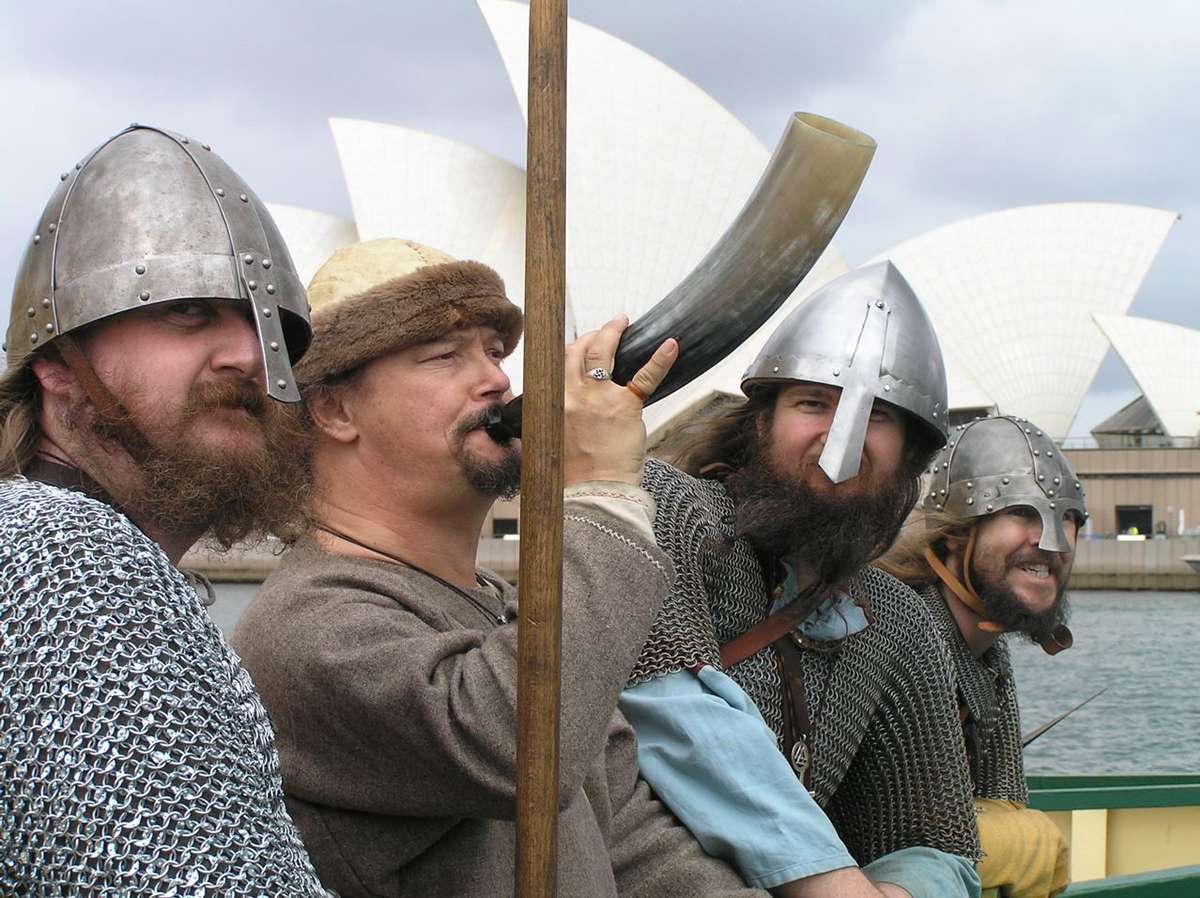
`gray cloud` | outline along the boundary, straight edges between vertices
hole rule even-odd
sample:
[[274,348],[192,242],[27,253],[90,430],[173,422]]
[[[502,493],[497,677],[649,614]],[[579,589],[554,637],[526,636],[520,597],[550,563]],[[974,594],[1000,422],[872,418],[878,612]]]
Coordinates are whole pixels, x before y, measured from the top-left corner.
[[[907,237],[963,217],[1020,204],[1098,199],[1160,206],[1184,212],[1131,312],[1200,327],[1200,177],[1193,160],[1200,120],[1192,94],[1200,79],[1200,13],[1184,2],[1136,5],[1119,2],[930,2],[798,4],[790,0],[719,3],[708,0],[573,0],[571,14],[651,52],[705,89],[772,146],[789,112],[802,108],[836,117],[876,136],[881,150],[838,241],[852,261],[860,261]],[[524,150],[519,111],[483,19],[467,0],[406,2],[164,4],[127,1],[7,6],[0,26],[0,115],[10,126],[0,154],[6,203],[0,214],[0,279],[10,284],[33,223],[63,168],[130,120],[154,121],[211,142],[264,197],[346,216],[350,213],[326,119],[333,115],[379,119],[438,133],[519,162]],[[1088,407],[1131,388],[1127,372],[1111,359],[1102,369]]]

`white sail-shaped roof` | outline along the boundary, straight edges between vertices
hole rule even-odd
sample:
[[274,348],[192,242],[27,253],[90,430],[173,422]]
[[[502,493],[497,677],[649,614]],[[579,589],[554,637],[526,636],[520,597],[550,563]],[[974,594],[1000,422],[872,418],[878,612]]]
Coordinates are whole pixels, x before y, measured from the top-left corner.
[[998,404],[1000,412],[1031,418],[1056,439],[1064,439],[1107,349],[1107,340],[1090,324],[1093,313],[1125,313],[1177,216],[1175,212],[1139,206],[1096,203],[1066,203],[1015,208],[963,220],[903,242],[870,261],[891,259],[911,283],[930,315],[942,344]]
[[280,231],[289,250],[302,284],[307,285],[319,267],[339,248],[358,242],[358,234],[354,222],[301,207],[267,202],[267,208]]
[[[770,158],[769,150],[739,121],[696,85],[648,54],[596,28],[571,20],[568,25],[567,200],[567,278],[580,331],[592,329],[622,310],[635,318],[664,296],[690,272],[738,214]],[[522,111],[525,115],[529,6],[507,0],[477,0],[502,57]]]
[[1107,314],[1094,314],[1094,320],[1120,356],[1168,435],[1174,438],[1195,438],[1200,431],[1200,331],[1161,321],[1136,317]]

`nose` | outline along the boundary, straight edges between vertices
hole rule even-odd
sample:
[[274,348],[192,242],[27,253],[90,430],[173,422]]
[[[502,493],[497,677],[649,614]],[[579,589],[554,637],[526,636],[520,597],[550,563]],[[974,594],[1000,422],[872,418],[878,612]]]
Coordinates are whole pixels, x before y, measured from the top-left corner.
[[264,372],[260,342],[255,327],[243,310],[231,304],[218,304],[216,320],[210,332],[213,343],[211,366],[214,371],[225,374],[234,374],[249,380],[264,382]]
[[509,391],[511,384],[507,375],[490,355],[486,347],[480,344],[474,347],[473,355],[478,371],[478,378],[475,383],[473,392],[477,397],[490,401],[496,401]]

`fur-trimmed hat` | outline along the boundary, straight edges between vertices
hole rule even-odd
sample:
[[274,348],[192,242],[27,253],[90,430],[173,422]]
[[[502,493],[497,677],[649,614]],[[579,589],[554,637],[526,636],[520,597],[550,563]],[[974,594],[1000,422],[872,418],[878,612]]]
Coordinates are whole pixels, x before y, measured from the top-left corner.
[[502,278],[488,266],[472,261],[458,261],[443,252],[406,240],[387,238],[358,243],[338,250],[315,274],[308,288],[313,338],[308,350],[294,370],[301,384],[317,383],[379,357],[416,344],[437,339],[460,326],[491,325],[501,334],[506,356],[515,348],[522,331],[522,311],[507,299]]

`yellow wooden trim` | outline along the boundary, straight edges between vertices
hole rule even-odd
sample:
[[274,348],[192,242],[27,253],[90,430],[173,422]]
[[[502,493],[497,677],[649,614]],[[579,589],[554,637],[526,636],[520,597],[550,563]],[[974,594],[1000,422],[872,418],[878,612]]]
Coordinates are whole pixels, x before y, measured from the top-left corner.
[[1178,807],[1174,808],[1130,808],[1110,811],[1108,825],[1108,875],[1126,875],[1167,868],[1200,864],[1200,807]]
[[1104,878],[1107,874],[1108,832],[1108,809],[1089,809],[1087,810],[1075,810],[1071,812],[1070,839],[1071,843],[1070,876],[1073,882]]

